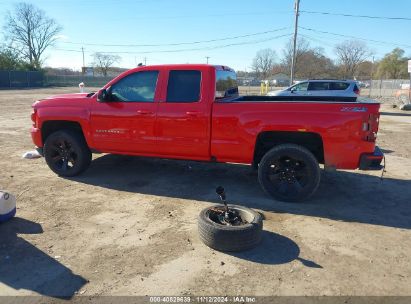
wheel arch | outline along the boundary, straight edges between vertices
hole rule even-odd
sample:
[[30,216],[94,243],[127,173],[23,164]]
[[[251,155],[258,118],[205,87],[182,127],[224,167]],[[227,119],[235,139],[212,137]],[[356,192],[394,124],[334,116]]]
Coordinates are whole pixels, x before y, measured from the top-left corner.
[[296,144],[306,148],[313,154],[319,163],[324,163],[324,149],[323,140],[320,134],[313,132],[282,131],[264,131],[259,133],[256,139],[253,160],[253,165],[256,167],[264,155],[271,149],[276,146],[283,144]]
[[82,135],[83,139],[86,140],[82,127],[80,123],[76,121],[64,120],[47,120],[49,121],[44,121],[41,127],[42,141],[44,143],[49,135],[57,131],[62,130],[71,130],[76,132]]

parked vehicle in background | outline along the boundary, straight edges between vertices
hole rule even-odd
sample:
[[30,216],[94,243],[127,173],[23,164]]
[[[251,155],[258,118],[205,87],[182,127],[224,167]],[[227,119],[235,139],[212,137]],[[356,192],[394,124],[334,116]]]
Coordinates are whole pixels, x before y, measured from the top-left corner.
[[375,144],[379,121],[379,103],[372,101],[359,101],[355,98],[340,96],[239,96],[235,72],[228,67],[196,64],[145,66],[125,72],[111,81],[98,92],[61,95],[34,102],[32,117],[33,125],[31,132],[33,141],[51,169],[60,176],[76,176],[90,165],[92,152],[97,152],[213,162],[228,162],[249,164],[258,170],[258,178],[262,188],[276,199],[284,201],[298,201],[308,198],[318,189],[321,174],[319,164],[324,164],[325,168],[340,169],[381,169],[382,153]]
[[368,81],[358,81],[358,86],[361,88],[369,88],[370,86],[370,82]]
[[395,96],[397,100],[398,100],[400,104],[407,104],[411,102],[411,93],[410,84],[403,84],[402,86],[401,84],[401,89],[400,89],[395,92]]
[[269,96],[333,96],[354,97],[358,97],[360,94],[360,89],[357,81],[353,80],[331,80],[324,79],[320,80],[312,80],[302,81],[298,83],[283,90],[272,91],[267,94]]

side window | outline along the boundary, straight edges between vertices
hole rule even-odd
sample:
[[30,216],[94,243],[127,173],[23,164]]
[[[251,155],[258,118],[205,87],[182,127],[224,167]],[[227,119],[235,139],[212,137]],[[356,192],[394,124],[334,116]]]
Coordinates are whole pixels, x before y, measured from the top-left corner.
[[297,84],[292,87],[293,90],[296,91],[307,91],[308,86],[308,82],[304,82]]
[[173,70],[169,72],[169,77],[167,91],[167,97],[166,102],[177,102],[186,103],[195,102],[199,101],[200,97],[201,71],[193,70]]
[[317,82],[310,82],[308,88],[309,91],[324,90],[329,90],[329,82],[321,82],[315,81]]
[[343,82],[331,82],[330,85],[330,89],[333,90],[345,90],[349,87],[349,83]]
[[127,76],[120,80],[111,87],[111,97],[113,101],[128,102],[153,102],[155,93],[156,85],[159,71],[142,71]]

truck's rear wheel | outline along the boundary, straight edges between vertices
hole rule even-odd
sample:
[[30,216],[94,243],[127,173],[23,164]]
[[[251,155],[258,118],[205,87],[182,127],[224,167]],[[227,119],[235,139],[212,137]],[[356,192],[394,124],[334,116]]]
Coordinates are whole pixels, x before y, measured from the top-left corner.
[[320,181],[320,170],[318,162],[313,154],[308,150],[301,146],[293,144],[283,144],[275,147],[268,151],[261,160],[258,171],[258,179],[264,191],[276,199],[281,201],[294,202],[306,199],[312,195],[318,188]]
[[44,149],[44,156],[48,165],[52,171],[59,175],[68,177],[77,175],[84,171],[90,165],[92,154],[81,134],[70,130],[60,130],[62,131],[57,131],[48,136],[45,142]]

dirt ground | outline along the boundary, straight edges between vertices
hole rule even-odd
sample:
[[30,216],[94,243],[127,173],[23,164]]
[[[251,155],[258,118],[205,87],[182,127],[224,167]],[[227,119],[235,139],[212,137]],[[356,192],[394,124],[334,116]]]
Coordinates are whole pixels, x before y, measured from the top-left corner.
[[[27,160],[21,158],[23,153],[33,148],[29,132],[31,107],[33,100],[59,93],[76,91],[75,87],[45,89],[0,91],[0,188],[15,194],[18,198],[17,218],[0,225],[0,295],[126,295],[405,295],[411,295],[411,113],[398,111],[383,104],[378,143],[386,152],[387,171],[382,182],[378,172],[344,171],[323,173],[320,189],[310,201],[299,204],[290,204],[273,201],[263,193],[250,167],[230,164],[210,164],[109,155],[95,155],[91,167],[81,176],[69,179],[56,176],[46,165],[44,159]],[[203,245],[197,235],[197,216],[201,209],[218,202],[214,190],[217,185],[224,185],[230,202],[259,210],[265,215],[263,243],[253,250],[234,254],[217,252]]]

